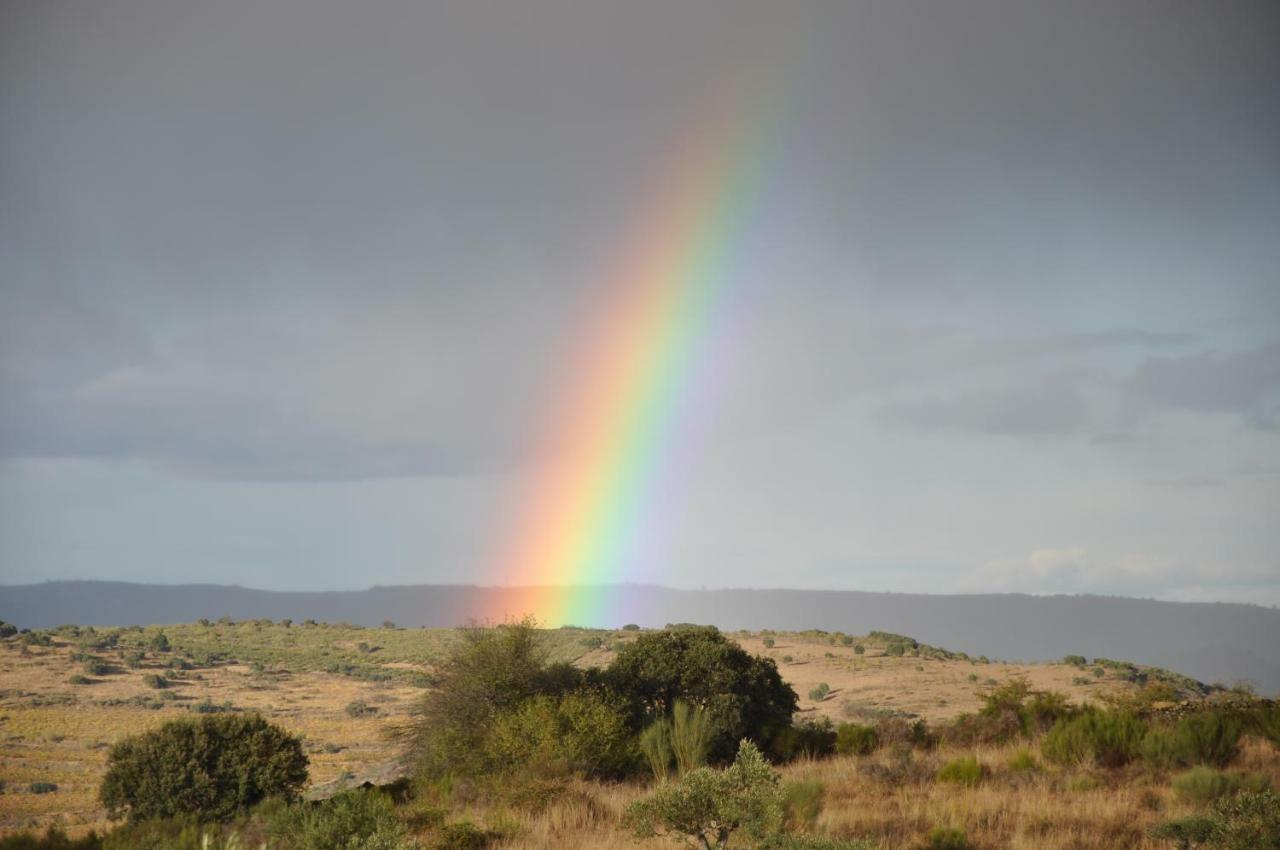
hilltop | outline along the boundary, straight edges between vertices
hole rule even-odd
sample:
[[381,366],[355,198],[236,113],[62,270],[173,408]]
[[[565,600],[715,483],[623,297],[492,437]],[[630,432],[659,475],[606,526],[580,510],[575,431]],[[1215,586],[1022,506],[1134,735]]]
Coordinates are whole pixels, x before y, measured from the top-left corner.
[[[1028,660],[1058,659],[1071,654],[1122,659],[1170,669],[1203,681],[1229,684],[1249,680],[1263,693],[1280,693],[1280,658],[1269,649],[1280,644],[1280,610],[1242,604],[1174,602],[1099,596],[1032,596],[1013,594],[941,595],[789,590],[682,590],[640,585],[618,587],[630,619],[647,627],[682,621],[712,623],[724,629],[827,630],[862,634],[875,630],[903,632],[925,642],[973,655]],[[388,619],[405,626],[452,627],[497,610],[519,615],[520,589],[422,585],[335,592],[281,592],[212,585],[175,586],[105,582],[54,582],[35,585],[0,587],[0,618],[28,628],[49,628],[65,622],[115,627],[135,623],[183,622],[204,618],[324,620],[375,626]],[[620,624],[582,623],[585,627]]]

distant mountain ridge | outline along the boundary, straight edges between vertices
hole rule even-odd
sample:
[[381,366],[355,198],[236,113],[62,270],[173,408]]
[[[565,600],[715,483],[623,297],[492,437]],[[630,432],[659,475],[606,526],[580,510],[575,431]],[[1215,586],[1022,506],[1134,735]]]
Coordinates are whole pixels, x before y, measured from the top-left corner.
[[[1016,594],[940,595],[804,590],[682,590],[646,585],[620,585],[630,620],[649,627],[674,622],[713,623],[725,629],[820,629],[860,634],[876,629],[900,633],[948,649],[1009,660],[1055,660],[1069,654],[1112,658],[1165,667],[1206,682],[1250,681],[1266,694],[1280,694],[1280,609],[1233,603],[1185,603],[1101,596],[1032,596]],[[86,580],[0,587],[0,619],[34,629],[69,623],[102,626],[193,621],[203,617],[311,619],[377,625],[389,619],[403,626],[450,627],[492,610],[518,610],[519,588],[437,585],[374,587],[364,591],[285,592],[216,585],[160,585]],[[623,623],[581,623],[585,626],[619,626]]]

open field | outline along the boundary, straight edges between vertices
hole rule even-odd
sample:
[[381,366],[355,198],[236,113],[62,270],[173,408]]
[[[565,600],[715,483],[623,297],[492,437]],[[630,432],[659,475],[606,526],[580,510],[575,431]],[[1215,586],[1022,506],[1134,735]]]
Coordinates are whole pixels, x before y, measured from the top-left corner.
[[[452,630],[380,628],[256,621],[104,630],[61,629],[45,644],[20,635],[4,640],[0,655],[0,835],[61,822],[73,834],[109,825],[95,797],[108,746],[122,737],[197,711],[254,710],[306,740],[312,786],[345,782],[385,767],[397,754],[388,734],[403,722],[457,636]],[[815,780],[823,785],[824,805],[809,829],[823,835],[869,838],[883,848],[912,847],[929,829],[962,827],[977,847],[1043,848],[1164,847],[1146,836],[1151,824],[1191,809],[1171,792],[1169,775],[1137,769],[1109,772],[1047,767],[1032,746],[1034,767],[1010,768],[1017,746],[919,752],[884,749],[871,755],[796,762],[782,768],[784,780]],[[929,647],[907,645],[902,656],[885,654],[894,636],[765,632],[732,635],[747,651],[771,657],[800,697],[800,718],[824,716],[837,722],[906,714],[936,725],[981,708],[981,692],[1021,677],[1037,690],[1060,691],[1076,704],[1135,692],[1130,669],[1069,664],[1012,664],[960,657]],[[445,803],[455,815],[492,827],[511,850],[560,847],[617,848],[639,846],[620,823],[625,804],[646,792],[643,784],[582,782],[534,811],[455,796]],[[608,665],[618,647],[641,632],[562,629],[542,632],[551,659],[586,667]],[[974,754],[987,769],[986,779],[971,788],[932,781],[938,767],[960,754]],[[1249,739],[1237,768],[1280,782],[1280,759],[1270,744]],[[52,783],[57,789],[35,794],[31,783]]]

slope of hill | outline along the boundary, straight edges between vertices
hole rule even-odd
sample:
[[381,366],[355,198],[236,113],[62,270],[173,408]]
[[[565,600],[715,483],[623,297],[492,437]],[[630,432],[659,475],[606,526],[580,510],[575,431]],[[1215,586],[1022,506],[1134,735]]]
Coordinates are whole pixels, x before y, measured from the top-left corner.
[[[909,634],[925,642],[976,655],[1022,660],[1055,659],[1068,654],[1116,658],[1172,669],[1202,681],[1230,683],[1246,679],[1268,694],[1280,693],[1280,659],[1270,648],[1280,645],[1280,610],[1249,605],[1218,603],[1178,603],[1115,597],[1075,596],[885,594],[848,591],[759,590],[679,590],[650,586],[624,586],[625,607],[634,621],[649,627],[671,622],[711,622],[725,629],[822,629],[862,634],[876,629]],[[190,621],[204,617],[311,619],[377,625],[388,619],[405,626],[450,627],[494,609],[519,614],[520,590],[466,586],[403,586],[344,592],[280,592],[211,585],[164,586],[105,582],[61,582],[0,588],[0,618],[24,627],[45,628],[66,622],[105,625]],[[582,623],[586,626],[615,626],[619,623]]]

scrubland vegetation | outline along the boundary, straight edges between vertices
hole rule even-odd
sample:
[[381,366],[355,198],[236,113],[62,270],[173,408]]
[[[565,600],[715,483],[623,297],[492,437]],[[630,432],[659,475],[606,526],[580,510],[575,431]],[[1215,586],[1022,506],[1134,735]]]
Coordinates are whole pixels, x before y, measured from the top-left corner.
[[[598,632],[535,629],[529,622],[451,632],[340,626],[223,622],[159,628],[18,633],[7,630],[0,730],[5,740],[0,812],[23,807],[26,824],[6,817],[1,849],[408,850],[726,847],[763,850],[1193,848],[1280,848],[1280,708],[1243,690],[1212,689],[1173,674],[1116,661],[1069,656],[1059,665],[1010,667],[926,646],[902,635],[726,634],[697,625]],[[59,801],[90,793],[114,823],[58,823]],[[929,711],[895,709],[898,692],[880,691],[873,704],[864,682],[923,682],[912,701]],[[339,765],[372,769],[378,760],[343,761],[363,746],[365,755],[395,755],[396,766],[370,773],[370,788]],[[58,773],[71,745],[84,740],[77,771]]]

